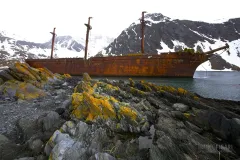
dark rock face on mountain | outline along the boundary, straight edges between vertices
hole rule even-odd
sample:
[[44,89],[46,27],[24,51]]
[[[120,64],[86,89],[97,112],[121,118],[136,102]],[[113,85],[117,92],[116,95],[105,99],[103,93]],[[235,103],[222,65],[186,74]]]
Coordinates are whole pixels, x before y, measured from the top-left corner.
[[240,71],[240,68],[237,66],[229,63],[225,61],[222,57],[218,55],[214,55],[214,56],[209,59],[211,60],[209,60],[212,66],[212,68],[219,70],[224,70],[226,68],[232,68],[232,70]]
[[[181,49],[188,48],[193,48],[198,51],[207,51],[215,48],[209,46],[214,46],[218,42],[227,43],[240,39],[240,18],[230,19],[223,23],[208,23],[195,21],[183,20],[177,20],[179,19],[172,20],[168,17],[163,16],[163,15],[159,13],[157,14],[147,14],[145,17],[146,24],[145,31],[145,53],[156,54],[160,51],[165,47],[164,52],[173,51],[177,51]],[[117,55],[131,53],[139,53],[141,50],[141,27],[140,23],[132,23],[129,27],[120,34],[109,46],[105,48],[105,53],[108,55]],[[234,53],[231,54],[237,54],[239,57],[240,49],[235,44]],[[220,64],[216,69],[222,67],[227,64]],[[166,51],[166,45],[168,49]]]

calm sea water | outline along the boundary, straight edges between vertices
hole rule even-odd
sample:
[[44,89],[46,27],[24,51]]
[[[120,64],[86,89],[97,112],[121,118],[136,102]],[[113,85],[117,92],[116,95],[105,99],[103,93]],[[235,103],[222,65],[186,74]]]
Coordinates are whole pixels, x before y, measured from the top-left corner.
[[[198,94],[204,97],[210,98],[223,99],[229,100],[240,101],[240,72],[216,72],[212,71],[210,72],[200,71],[196,71],[194,75],[194,78],[132,78],[135,80],[143,80],[154,83],[160,85],[168,85],[176,87],[180,87],[190,91]],[[113,79],[120,80],[118,79],[126,80],[129,78],[117,77],[106,77],[109,79]]]

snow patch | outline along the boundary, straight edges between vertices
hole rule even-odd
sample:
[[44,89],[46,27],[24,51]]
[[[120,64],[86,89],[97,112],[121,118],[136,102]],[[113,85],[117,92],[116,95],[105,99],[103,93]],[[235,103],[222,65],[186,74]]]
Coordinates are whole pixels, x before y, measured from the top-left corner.
[[170,49],[167,44],[162,41],[160,41],[160,45],[161,45],[163,49],[157,49],[159,55],[161,52],[174,52],[174,49]]

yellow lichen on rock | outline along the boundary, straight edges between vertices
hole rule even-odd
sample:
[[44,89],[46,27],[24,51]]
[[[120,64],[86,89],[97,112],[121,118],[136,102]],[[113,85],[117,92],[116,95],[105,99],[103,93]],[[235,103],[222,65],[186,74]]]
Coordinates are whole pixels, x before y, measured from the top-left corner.
[[[127,117],[131,120],[135,121],[137,117],[137,112],[128,107],[128,104],[123,103],[118,101],[118,100],[111,96],[107,96],[99,94],[99,91],[110,91],[119,90],[119,88],[110,84],[103,82],[99,82],[93,81],[90,77],[86,76],[86,79],[82,81],[75,87],[74,92],[76,92],[72,94],[72,110],[71,114],[72,118],[82,119],[88,121],[92,121],[96,119],[96,118],[109,119],[116,119],[117,115],[119,117],[117,118]],[[131,88],[132,92],[138,94],[144,95],[146,93],[132,87]],[[120,106],[121,107],[116,107],[116,106]]]
[[23,79],[26,79],[37,80],[35,76],[29,71],[27,66],[25,65],[27,64],[17,62],[17,63],[14,64],[15,70],[16,68],[17,72],[19,72],[23,74]]
[[132,78],[129,78],[129,80],[130,86],[134,87],[135,85],[135,83]]
[[188,119],[190,117],[190,113],[184,113],[183,115]]
[[161,86],[161,88],[159,89],[161,89],[168,92],[175,93],[178,91],[173,87],[171,86]]
[[142,80],[141,79],[140,83],[144,88],[145,91],[150,92],[152,91],[151,87],[148,86],[150,85],[146,82]]
[[155,84],[148,82],[144,82],[144,84],[148,86],[148,88],[149,86],[151,90],[158,91],[162,88],[161,87]]
[[119,87],[114,86],[110,84],[102,82],[98,82],[96,83],[97,87],[96,85],[95,88],[98,87],[102,87],[103,90],[108,91],[119,90]]
[[114,109],[111,103],[109,102],[110,98],[102,96],[96,98],[92,95],[86,92],[82,92],[84,93],[74,93],[72,97],[73,98],[72,102],[73,108],[72,115],[76,118],[81,119],[81,118],[91,121],[96,118],[99,117],[106,119],[109,118],[115,118],[116,116],[116,112],[115,114]]
[[178,88],[178,93],[183,94],[181,95],[186,95],[188,93],[185,89],[181,88]]
[[83,76],[83,81],[87,82],[91,80],[91,78],[88,73],[84,73]]
[[76,109],[80,104],[83,100],[83,94],[81,93],[73,93],[72,96],[72,103],[73,109]]
[[130,87],[130,92],[133,94],[141,95],[145,95],[147,93],[145,92],[132,87]]
[[124,116],[128,117],[133,120],[136,120],[137,114],[137,113],[130,108],[125,106],[121,106],[119,112],[120,115],[124,115]]
[[63,77],[66,78],[71,78],[71,75],[69,74],[64,74]]
[[3,91],[3,94],[7,96],[14,97],[14,96],[18,98],[18,99],[27,100],[33,99],[47,95],[45,93],[45,92],[31,84],[26,82],[20,82],[15,80],[12,80],[5,82],[0,88],[1,91]]
[[74,93],[78,93],[76,92],[80,93],[85,91],[86,92],[90,94],[91,94],[95,91],[94,90],[97,86],[97,84],[96,84],[92,87],[91,88],[91,83],[89,82],[81,81],[74,89]]
[[45,68],[37,68],[37,69],[39,72],[40,76],[43,80],[47,80],[49,78],[53,78],[54,76],[54,74],[52,72]]
[[197,101],[199,101],[199,97],[195,96],[192,98]]

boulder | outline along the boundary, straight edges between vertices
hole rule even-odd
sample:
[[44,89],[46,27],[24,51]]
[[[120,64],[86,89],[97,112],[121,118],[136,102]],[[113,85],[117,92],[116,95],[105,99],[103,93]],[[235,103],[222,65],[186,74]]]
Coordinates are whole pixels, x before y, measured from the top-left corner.
[[96,153],[96,154],[89,158],[89,160],[115,160],[117,159],[107,153]]
[[34,160],[34,157],[22,157],[24,158],[14,159],[17,160]]
[[23,141],[27,141],[29,139],[35,134],[39,131],[39,127],[37,123],[37,121],[38,117],[36,116],[32,116],[28,117],[22,118],[18,120],[17,125],[20,131],[21,135]]
[[203,129],[202,129],[191,123],[187,121],[185,123],[186,127],[190,129],[195,132],[199,133],[203,132]]
[[9,142],[9,139],[3,135],[1,133],[0,135],[0,145],[4,144],[5,143]]
[[26,100],[34,99],[40,97],[42,97],[46,95],[44,91],[40,89],[29,83],[16,81],[17,80],[6,81],[3,85],[0,86],[0,92],[2,92],[2,96],[3,95],[10,98],[15,98],[15,97],[19,99]]
[[172,107],[174,108],[174,109],[178,111],[185,112],[189,110],[189,106],[186,105],[181,103],[175,103],[175,105],[174,103]]
[[55,112],[51,111],[43,118],[43,131],[53,131],[60,127],[61,126],[63,121],[60,118],[59,114]]
[[32,140],[28,142],[29,150],[30,148],[33,152],[33,153],[37,154],[41,152],[43,148],[44,144],[40,139],[34,139],[36,140]]
[[83,73],[83,81],[87,82],[91,80],[91,78],[88,73]]
[[11,160],[16,158],[20,156],[25,152],[26,152],[27,148],[26,146],[22,145],[18,145],[14,143],[10,142],[6,142],[6,140],[4,143],[0,144],[0,159],[3,160],[9,160],[7,159]]

